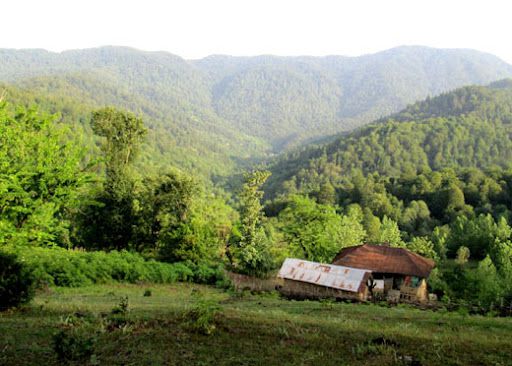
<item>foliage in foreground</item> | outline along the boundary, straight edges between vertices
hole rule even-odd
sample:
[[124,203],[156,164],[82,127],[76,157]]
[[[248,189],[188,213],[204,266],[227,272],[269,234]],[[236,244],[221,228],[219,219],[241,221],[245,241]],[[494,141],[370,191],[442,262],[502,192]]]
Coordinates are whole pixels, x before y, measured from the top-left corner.
[[5,253],[0,251],[0,311],[25,303],[31,300],[34,294],[34,278],[27,266],[20,262],[16,256],[17,255]]
[[183,317],[185,322],[186,327],[192,331],[205,335],[209,335],[213,334],[216,328],[215,319],[219,312],[220,308],[219,304],[212,299],[206,298],[194,290],[196,305],[185,312]]
[[222,198],[207,194],[196,179],[175,169],[167,168],[163,171],[148,173],[142,176],[133,168],[146,133],[143,121],[132,113],[111,108],[103,108],[93,113],[91,125],[95,133],[102,139],[101,148],[105,169],[105,174],[101,183],[91,195],[91,203],[82,205],[80,214],[76,216],[78,229],[75,242],[88,249],[117,250],[127,249],[145,253],[166,262],[191,261],[195,263],[218,260],[231,225],[232,209],[227,206]]

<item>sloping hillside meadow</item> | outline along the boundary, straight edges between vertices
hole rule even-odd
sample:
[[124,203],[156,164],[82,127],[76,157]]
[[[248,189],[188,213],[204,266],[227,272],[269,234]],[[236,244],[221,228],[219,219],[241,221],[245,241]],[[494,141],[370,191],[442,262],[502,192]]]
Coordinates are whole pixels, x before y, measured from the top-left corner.
[[[40,293],[31,304],[17,311],[0,313],[0,365],[58,365],[68,362],[73,365],[234,365],[449,365],[509,365],[512,353],[512,319],[470,316],[463,312],[423,311],[403,305],[389,308],[384,306],[312,301],[291,301],[279,298],[277,294],[263,294],[237,293],[205,286],[178,283],[171,285],[105,285],[77,288],[56,288]],[[58,349],[68,358],[58,359]]]

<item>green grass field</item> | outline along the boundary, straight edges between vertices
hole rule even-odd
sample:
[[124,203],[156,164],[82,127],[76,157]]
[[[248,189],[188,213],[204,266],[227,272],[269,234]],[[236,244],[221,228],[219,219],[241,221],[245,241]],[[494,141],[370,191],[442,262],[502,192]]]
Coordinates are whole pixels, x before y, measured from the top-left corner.
[[[39,294],[31,304],[21,309],[0,313],[0,365],[55,365],[62,364],[53,348],[54,335],[62,331],[75,332],[85,339],[91,339],[90,352],[84,358],[72,360],[70,364],[124,365],[397,365],[512,365],[512,319],[489,318],[455,313],[423,311],[402,306],[389,308],[372,305],[306,301],[290,301],[281,299],[275,294],[266,295],[236,294],[211,287],[186,284],[165,285],[167,286],[109,285],[81,288],[55,288]],[[206,301],[218,304],[219,309],[214,319],[215,330],[210,336],[194,330],[184,314]],[[128,297],[129,309],[126,315],[114,316],[108,315],[124,296]],[[148,297],[142,296],[148,287],[153,294]],[[121,318],[121,322],[111,321]]]

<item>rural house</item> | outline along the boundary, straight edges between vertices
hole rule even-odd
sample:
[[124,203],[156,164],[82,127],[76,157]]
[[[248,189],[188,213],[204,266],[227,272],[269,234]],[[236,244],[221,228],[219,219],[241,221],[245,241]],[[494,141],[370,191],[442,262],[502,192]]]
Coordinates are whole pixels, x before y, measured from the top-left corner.
[[435,265],[434,261],[426,258],[402,248],[396,248],[385,245],[375,245],[365,244],[357,246],[344,248],[334,259],[333,265],[340,266],[363,269],[367,271],[371,271],[372,277],[370,284],[369,292],[376,294],[380,291],[385,296],[396,301],[404,301],[423,302],[428,300],[428,293],[426,280]]
[[279,272],[278,277],[283,279],[283,283],[279,290],[284,296],[299,298],[330,298],[360,300],[366,300],[368,295],[368,290],[367,283],[371,275],[370,270],[351,268],[343,266],[324,264],[297,259],[287,258],[284,262]]

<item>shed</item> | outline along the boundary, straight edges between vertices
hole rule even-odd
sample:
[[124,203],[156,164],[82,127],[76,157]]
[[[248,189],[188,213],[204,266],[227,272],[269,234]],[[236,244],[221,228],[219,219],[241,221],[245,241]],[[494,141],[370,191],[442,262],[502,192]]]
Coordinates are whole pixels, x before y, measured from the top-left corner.
[[303,298],[331,298],[361,300],[366,300],[367,296],[367,282],[370,276],[370,270],[352,268],[344,266],[332,265],[291,258],[287,258],[284,262],[279,272],[278,276],[284,280],[283,286],[279,289],[282,293],[290,297]]
[[430,274],[435,265],[434,261],[423,257],[404,248],[397,248],[386,245],[375,245],[366,244],[357,246],[345,248],[336,256],[333,262],[334,265],[345,266],[364,269],[372,272],[372,277],[376,286],[373,288],[378,291],[382,290],[385,294],[391,290],[400,290],[400,300],[411,301],[426,301],[428,297],[427,285],[426,280]]

